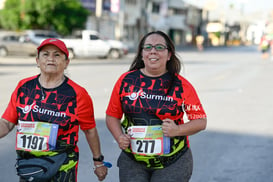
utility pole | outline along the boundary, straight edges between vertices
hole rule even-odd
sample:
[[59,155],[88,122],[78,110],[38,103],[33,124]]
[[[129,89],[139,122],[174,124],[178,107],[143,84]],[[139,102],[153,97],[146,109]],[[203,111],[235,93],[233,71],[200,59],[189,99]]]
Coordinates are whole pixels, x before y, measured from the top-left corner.
[[96,9],[95,13],[96,17],[96,29],[99,33],[100,31],[100,21],[102,13],[102,0],[96,0]]
[[124,17],[125,1],[123,0],[119,0],[119,5],[118,20],[118,35],[114,35],[117,36],[119,40],[122,40],[124,37]]

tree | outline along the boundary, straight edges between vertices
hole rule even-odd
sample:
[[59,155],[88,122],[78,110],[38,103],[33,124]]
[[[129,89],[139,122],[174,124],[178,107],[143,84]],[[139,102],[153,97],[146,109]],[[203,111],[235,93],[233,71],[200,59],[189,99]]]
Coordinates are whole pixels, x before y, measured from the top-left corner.
[[83,7],[79,0],[56,0],[52,1],[44,0],[7,0],[5,4],[5,8],[0,12],[0,23],[3,28],[10,30],[40,29],[54,30],[58,32],[59,34],[64,35],[70,34],[74,29],[83,29],[85,25],[88,15],[89,15],[89,11]]
[[16,30],[20,29],[21,24],[20,15],[20,6],[17,5],[20,3],[20,0],[7,0],[5,4],[5,8],[4,9],[0,11],[0,21],[1,27],[2,27],[9,30]]

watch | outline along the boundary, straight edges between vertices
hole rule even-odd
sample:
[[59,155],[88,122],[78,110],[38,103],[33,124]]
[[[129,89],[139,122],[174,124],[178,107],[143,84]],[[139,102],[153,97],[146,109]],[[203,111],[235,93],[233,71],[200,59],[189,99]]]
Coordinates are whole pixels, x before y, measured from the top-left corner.
[[104,158],[103,154],[102,156],[101,154],[98,158],[94,158],[93,156],[93,161],[96,161],[103,162]]

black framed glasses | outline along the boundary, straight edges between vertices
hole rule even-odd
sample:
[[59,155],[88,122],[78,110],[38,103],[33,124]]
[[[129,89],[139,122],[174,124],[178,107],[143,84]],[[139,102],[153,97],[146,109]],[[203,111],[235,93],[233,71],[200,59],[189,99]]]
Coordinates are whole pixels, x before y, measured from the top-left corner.
[[154,48],[155,48],[156,51],[163,51],[168,48],[167,47],[167,46],[160,44],[153,45],[151,44],[145,44],[144,46],[143,44],[143,48],[142,46],[143,50],[147,51],[151,51],[153,47]]

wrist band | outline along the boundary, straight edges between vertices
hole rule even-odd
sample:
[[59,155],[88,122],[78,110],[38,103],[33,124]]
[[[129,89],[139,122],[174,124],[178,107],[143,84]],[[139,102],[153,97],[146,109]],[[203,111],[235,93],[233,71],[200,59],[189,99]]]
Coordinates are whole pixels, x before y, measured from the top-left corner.
[[95,170],[100,167],[105,166],[108,168],[111,168],[112,166],[113,165],[109,162],[104,162],[103,160],[103,164],[94,165],[93,169]]
[[96,168],[98,168],[104,166],[104,164],[100,164],[98,165],[94,165],[93,169],[96,170]]

